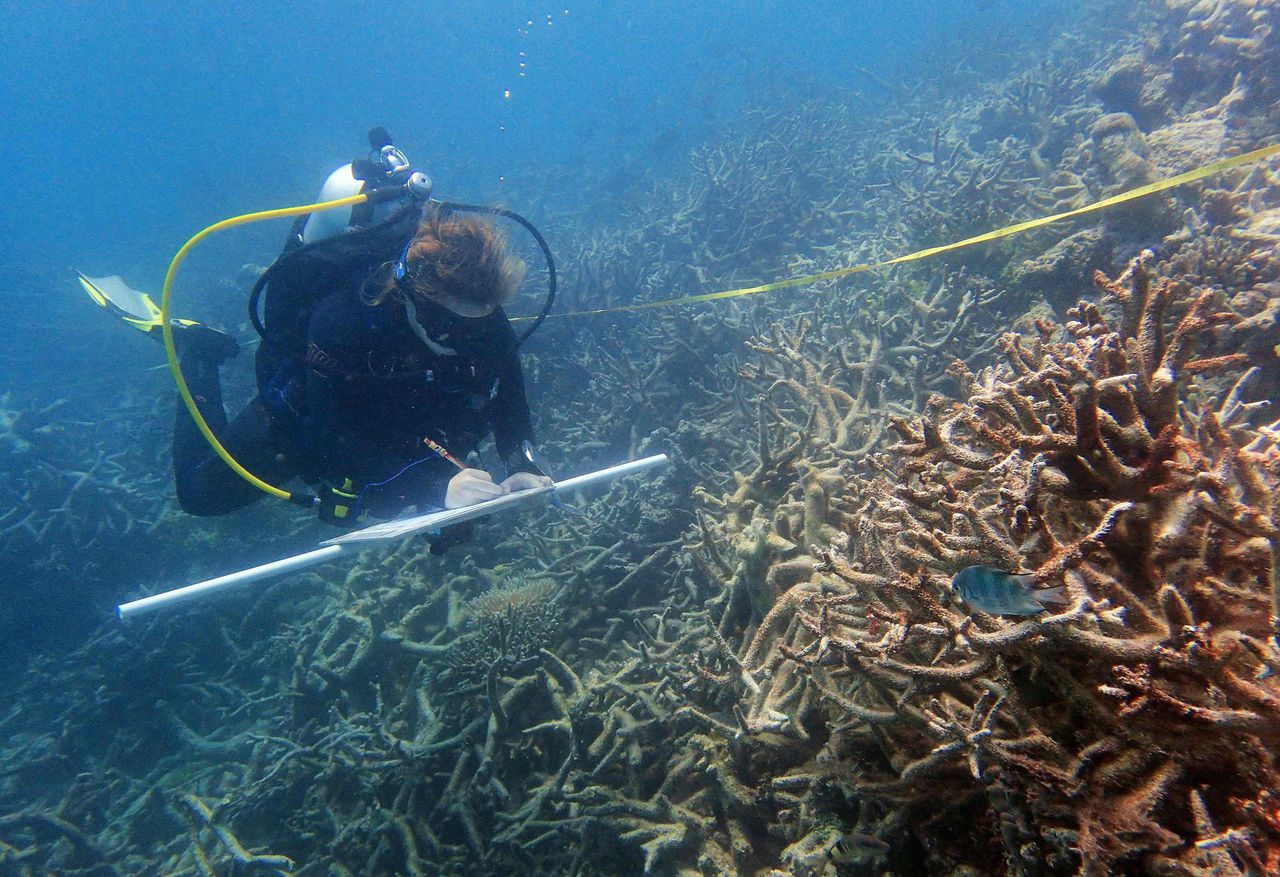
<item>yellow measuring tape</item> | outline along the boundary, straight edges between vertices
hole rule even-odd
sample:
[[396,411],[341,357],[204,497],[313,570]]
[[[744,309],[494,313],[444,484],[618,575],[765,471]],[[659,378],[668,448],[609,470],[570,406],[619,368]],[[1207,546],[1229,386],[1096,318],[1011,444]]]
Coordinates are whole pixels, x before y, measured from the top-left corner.
[[1162,180],[1135,188],[1076,209],[1009,225],[993,231],[952,243],[924,249],[891,259],[786,279],[761,285],[621,306],[571,312],[549,317],[574,317],[645,310],[726,299],[785,289],[848,276],[891,266],[925,259],[933,256],[1000,239],[1067,219],[1098,211],[1215,175],[1227,170],[1253,163],[1280,153],[1280,143],[1232,157],[1219,160],[1190,171]]

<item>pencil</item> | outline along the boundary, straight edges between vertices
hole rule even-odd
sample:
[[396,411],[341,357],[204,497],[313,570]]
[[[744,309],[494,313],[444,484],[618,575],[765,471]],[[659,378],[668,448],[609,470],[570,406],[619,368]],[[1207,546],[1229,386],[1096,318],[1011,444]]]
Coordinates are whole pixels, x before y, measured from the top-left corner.
[[468,467],[462,462],[454,456],[445,448],[441,445],[428,437],[423,439],[423,443],[430,449],[456,466],[459,470],[464,470]]

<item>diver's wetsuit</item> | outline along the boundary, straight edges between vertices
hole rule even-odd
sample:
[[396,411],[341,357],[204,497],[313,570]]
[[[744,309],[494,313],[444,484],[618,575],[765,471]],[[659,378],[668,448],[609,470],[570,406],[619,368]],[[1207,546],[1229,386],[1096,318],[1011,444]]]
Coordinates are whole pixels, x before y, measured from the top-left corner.
[[[234,459],[264,480],[278,484],[298,475],[310,482],[355,482],[359,508],[385,518],[413,505],[443,507],[447,483],[459,470],[422,443],[429,438],[462,457],[493,432],[500,457],[509,460],[533,434],[513,330],[501,309],[482,319],[456,319],[435,305],[418,305],[420,319],[433,342],[457,351],[454,355],[437,355],[412,331],[403,303],[393,296],[373,307],[349,289],[331,294],[316,306],[308,327],[306,366],[295,364],[292,380],[270,384],[230,425],[226,422],[216,364],[192,349],[181,356],[185,376],[208,422]],[[174,461],[179,504],[187,512],[200,515],[223,514],[249,504],[264,495],[219,460],[180,405],[175,426]]]

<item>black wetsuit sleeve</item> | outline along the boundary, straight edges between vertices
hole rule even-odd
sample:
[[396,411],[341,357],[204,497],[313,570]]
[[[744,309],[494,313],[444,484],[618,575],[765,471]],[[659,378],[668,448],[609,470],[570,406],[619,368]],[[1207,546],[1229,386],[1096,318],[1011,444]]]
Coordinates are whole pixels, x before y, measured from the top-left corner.
[[443,458],[429,457],[410,465],[398,476],[381,483],[374,483],[364,488],[361,497],[361,508],[379,517],[391,517],[409,506],[444,508],[448,483],[459,471],[453,464]]
[[[523,460],[517,453],[525,440],[532,442],[534,438],[531,416],[527,401],[522,370],[517,353],[513,350],[503,358],[500,368],[497,392],[488,409],[490,423],[499,455],[504,461]],[[509,463],[512,472],[529,470],[533,467]]]

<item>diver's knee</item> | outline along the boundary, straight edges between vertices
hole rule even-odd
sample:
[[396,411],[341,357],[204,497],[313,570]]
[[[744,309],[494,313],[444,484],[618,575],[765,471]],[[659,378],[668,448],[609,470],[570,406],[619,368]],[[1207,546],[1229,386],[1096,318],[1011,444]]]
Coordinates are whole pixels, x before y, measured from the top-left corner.
[[193,516],[210,517],[228,514],[248,504],[241,491],[237,490],[238,484],[230,483],[224,477],[209,477],[208,466],[197,466],[191,471],[175,471],[175,486],[178,505],[182,511]]
[[224,500],[206,491],[189,489],[184,489],[180,483],[177,490],[177,500],[179,508],[185,513],[194,516],[209,517],[225,515],[233,510]]

